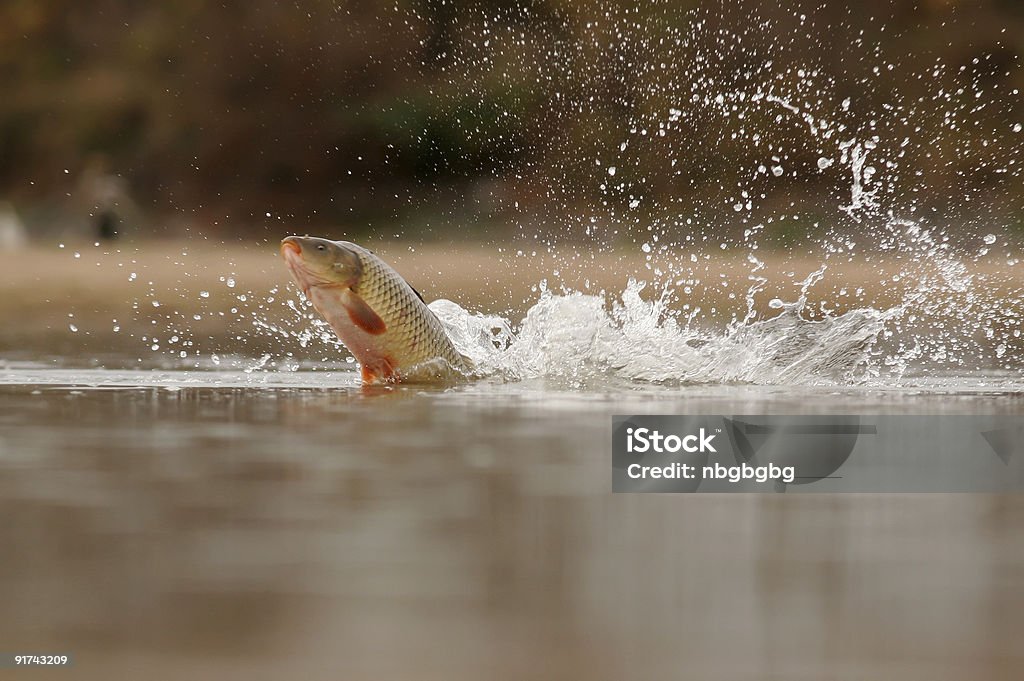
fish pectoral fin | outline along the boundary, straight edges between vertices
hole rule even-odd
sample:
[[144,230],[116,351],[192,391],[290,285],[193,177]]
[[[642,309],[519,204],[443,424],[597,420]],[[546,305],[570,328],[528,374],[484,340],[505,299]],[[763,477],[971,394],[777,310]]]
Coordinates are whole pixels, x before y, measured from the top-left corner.
[[360,329],[372,335],[378,335],[384,333],[387,329],[385,322],[380,317],[359,295],[348,289],[341,296],[342,303],[346,310],[352,322]]

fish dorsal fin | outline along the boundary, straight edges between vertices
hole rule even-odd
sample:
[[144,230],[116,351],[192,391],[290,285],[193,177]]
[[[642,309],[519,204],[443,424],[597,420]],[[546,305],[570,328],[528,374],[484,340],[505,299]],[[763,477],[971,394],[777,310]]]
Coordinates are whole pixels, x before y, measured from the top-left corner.
[[420,292],[416,289],[410,285],[410,288],[420,300],[422,302],[423,302],[425,306],[426,304],[425,300]]
[[386,324],[376,312],[357,294],[348,288],[342,295],[341,300],[353,324],[368,334],[377,335],[384,333],[387,329]]

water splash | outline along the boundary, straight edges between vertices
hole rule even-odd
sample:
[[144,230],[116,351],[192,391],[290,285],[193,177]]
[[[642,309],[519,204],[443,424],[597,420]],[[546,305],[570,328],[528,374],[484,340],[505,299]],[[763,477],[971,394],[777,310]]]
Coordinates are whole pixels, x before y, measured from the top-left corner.
[[[545,103],[541,128],[578,130],[585,122],[587,135],[552,135],[507,174],[505,192],[518,211],[520,198],[535,194],[570,217],[534,232],[528,214],[515,214],[527,254],[573,239],[584,248],[633,247],[645,255],[649,275],[608,296],[544,286],[521,321],[469,312],[446,300],[431,305],[462,352],[473,359],[480,374],[514,380],[544,377],[579,383],[604,375],[649,382],[856,383],[897,384],[912,375],[953,371],[962,376],[985,369],[1021,372],[1023,292],[1013,269],[1020,263],[1009,235],[1014,207],[999,199],[999,189],[1019,180],[1023,166],[1020,123],[1007,121],[1021,97],[1010,80],[980,78],[967,66],[887,61],[867,32],[820,15],[734,16],[732,26],[717,16],[719,8],[683,17],[671,3],[655,4],[640,13],[610,6],[577,42],[559,32],[517,35],[486,4],[464,10],[480,19],[487,42],[458,44],[436,65],[438,77],[461,72],[460,88],[440,88],[434,105],[458,107],[462,97],[485,97],[502,78],[503,50],[521,60],[536,80],[515,85]],[[333,333],[299,295],[237,294],[245,283],[230,271],[220,279],[236,300],[227,311],[210,305],[203,313],[245,321],[248,333],[264,334],[323,360],[347,357]],[[766,252],[815,263],[805,280],[782,269],[800,291],[792,300],[763,300],[770,285]],[[165,327],[141,339],[155,351],[193,354],[190,321],[162,315]],[[844,266],[870,269],[881,291],[845,290],[811,299]],[[801,48],[826,39],[836,27],[855,38],[838,56],[844,69],[815,62],[813,55],[837,53]],[[253,370],[298,367],[291,350],[269,358],[254,349]],[[721,280],[721,258],[745,257],[745,283]],[[890,92],[880,74],[899,72],[908,87]],[[947,197],[946,210],[936,210],[921,196]],[[494,132],[486,126],[464,131],[472,140]],[[523,112],[511,105],[499,116],[516,118]],[[734,309],[715,308],[723,293]]]
[[717,334],[680,322],[678,315],[667,308],[665,295],[650,301],[641,296],[646,284],[631,279],[623,293],[609,304],[604,297],[576,292],[557,294],[545,289],[513,335],[508,320],[471,313],[450,301],[437,301],[429,306],[440,317],[459,351],[474,360],[477,375],[517,380],[553,377],[579,386],[601,376],[656,383],[709,383],[826,384],[863,382],[879,374],[871,352],[892,313],[866,309],[816,321],[804,317],[805,300],[783,305],[782,313],[770,319],[740,322]]

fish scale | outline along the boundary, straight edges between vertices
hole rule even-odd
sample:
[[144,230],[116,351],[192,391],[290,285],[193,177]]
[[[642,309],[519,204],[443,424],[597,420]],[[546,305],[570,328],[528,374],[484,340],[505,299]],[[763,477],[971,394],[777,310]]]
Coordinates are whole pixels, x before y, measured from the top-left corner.
[[466,369],[466,363],[448,338],[440,321],[405,280],[393,269],[370,251],[349,242],[340,242],[358,255],[362,269],[360,280],[352,288],[383,320],[388,330],[380,337],[381,349],[400,366],[411,366],[441,358],[457,369]]

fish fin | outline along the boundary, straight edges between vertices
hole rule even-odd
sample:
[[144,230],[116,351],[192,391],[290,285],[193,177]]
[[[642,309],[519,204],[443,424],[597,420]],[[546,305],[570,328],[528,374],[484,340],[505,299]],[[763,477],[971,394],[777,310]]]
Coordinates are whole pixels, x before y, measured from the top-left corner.
[[373,367],[363,365],[361,369],[361,374],[362,382],[366,385],[370,385],[385,382],[395,382],[398,378],[398,374],[390,358],[384,357],[379,363]]
[[352,322],[360,329],[372,335],[378,335],[384,333],[387,329],[385,322],[380,317],[360,296],[349,289],[342,296],[342,302]]
[[426,301],[425,300],[420,292],[410,285],[410,287],[413,292],[420,300],[422,302],[426,305]]

